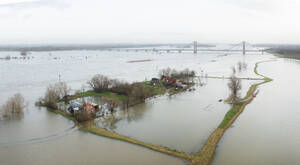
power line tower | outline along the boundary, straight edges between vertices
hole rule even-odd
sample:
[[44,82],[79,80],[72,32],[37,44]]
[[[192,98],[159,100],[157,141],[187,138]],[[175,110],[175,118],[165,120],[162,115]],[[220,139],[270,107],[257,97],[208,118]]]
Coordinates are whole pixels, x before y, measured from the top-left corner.
[[194,49],[193,53],[196,54],[197,54],[197,41],[194,41],[193,43]]

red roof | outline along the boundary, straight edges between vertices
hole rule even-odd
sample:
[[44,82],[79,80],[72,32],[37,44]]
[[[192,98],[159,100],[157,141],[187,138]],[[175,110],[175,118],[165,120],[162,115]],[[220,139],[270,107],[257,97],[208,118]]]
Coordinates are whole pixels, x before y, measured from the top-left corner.
[[95,107],[91,104],[87,103],[83,105],[83,109],[86,111],[91,112],[95,110]]

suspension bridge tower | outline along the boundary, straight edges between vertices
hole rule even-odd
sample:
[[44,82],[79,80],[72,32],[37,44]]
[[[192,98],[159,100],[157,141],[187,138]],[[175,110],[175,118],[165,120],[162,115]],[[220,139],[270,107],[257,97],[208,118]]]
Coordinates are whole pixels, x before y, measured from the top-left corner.
[[243,55],[247,54],[246,53],[246,42],[244,40],[242,43],[243,51]]
[[193,44],[194,47],[193,52],[195,54],[197,54],[197,41],[194,41]]

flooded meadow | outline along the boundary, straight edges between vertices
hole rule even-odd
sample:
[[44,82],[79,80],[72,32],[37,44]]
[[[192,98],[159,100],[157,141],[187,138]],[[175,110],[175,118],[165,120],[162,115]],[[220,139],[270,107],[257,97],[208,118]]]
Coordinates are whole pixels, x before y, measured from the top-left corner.
[[[229,77],[232,73],[232,66],[236,67],[239,62],[247,64],[241,72],[237,68],[236,75],[243,78],[241,96],[245,95],[251,85],[261,80],[248,80],[248,78],[262,78],[254,73],[255,62],[273,59],[271,54],[248,54],[244,56],[240,53],[210,52],[202,52],[197,54],[187,53],[124,52],[110,51],[56,51],[52,52],[32,52],[29,59],[20,59],[0,60],[0,73],[2,80],[0,84],[0,104],[4,103],[8,97],[18,92],[24,96],[27,106],[22,118],[9,120],[0,119],[0,158],[6,164],[38,164],[47,162],[49,164],[97,164],[101,162],[105,164],[142,164],[185,164],[185,161],[131,144],[93,135],[79,130],[73,122],[43,108],[35,107],[35,103],[44,93],[49,84],[60,81],[65,81],[72,87],[72,91],[81,90],[90,90],[86,82],[95,74],[102,74],[130,82],[149,80],[154,77],[158,77],[159,70],[168,67],[178,69],[188,68],[197,72],[195,90],[183,92],[172,96],[164,95],[151,98],[144,103],[95,119],[96,124],[100,127],[148,143],[163,146],[186,153],[195,153],[199,151],[210,135],[218,126],[223,119],[226,112],[230,109],[230,105],[221,101],[228,97],[230,92],[227,86]],[[252,134],[242,138],[238,136],[252,130],[258,131],[254,125],[272,120],[265,117],[260,111],[266,110],[270,112],[271,108],[260,107],[267,105],[262,102],[270,102],[271,90],[281,90],[273,87],[287,85],[285,81],[277,81],[276,77],[286,75],[286,79],[293,79],[285,74],[285,69],[276,68],[279,72],[273,73],[274,63],[268,63],[258,66],[260,72],[276,80],[261,87],[259,95],[251,104],[246,107],[245,111],[224,136],[218,148],[214,164],[223,164],[230,156],[234,156],[236,152],[247,155],[249,148],[254,147],[260,137],[256,137]],[[279,59],[277,64],[287,69],[286,73],[290,72],[300,66],[296,61],[291,64]],[[0,57],[10,56],[15,57],[19,56],[18,52],[0,52]],[[239,151],[238,138],[243,139],[244,152]],[[94,102],[99,103],[101,98],[89,98]],[[297,118],[294,114],[294,125],[296,130]],[[266,160],[269,155],[261,154],[262,159]],[[275,131],[269,134],[275,140],[273,135],[279,132]],[[279,100],[284,101],[284,99],[277,99],[276,103],[282,105]],[[258,128],[262,129],[268,125],[263,124]],[[278,114],[280,106],[275,107],[271,109],[278,109]],[[54,154],[56,160],[52,159]],[[286,127],[291,123],[287,122]],[[294,109],[293,113],[298,113]],[[254,134],[259,135],[263,132]]]

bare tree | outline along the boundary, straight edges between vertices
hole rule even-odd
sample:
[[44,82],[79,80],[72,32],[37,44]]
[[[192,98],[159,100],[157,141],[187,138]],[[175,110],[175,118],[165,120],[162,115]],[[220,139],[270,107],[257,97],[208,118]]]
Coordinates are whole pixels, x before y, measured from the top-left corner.
[[66,82],[57,82],[59,83],[51,84],[47,87],[47,88],[46,92],[44,96],[40,102],[41,103],[46,106],[53,109],[57,109],[57,107],[56,103],[60,100],[62,99],[69,94],[71,90],[68,86]]
[[159,73],[159,77],[162,78],[163,76],[167,77],[171,77],[172,69],[168,67],[168,68],[160,70]]
[[238,70],[240,73],[243,69],[243,65],[241,61],[239,61],[237,65],[238,65]]
[[7,102],[2,106],[0,110],[2,111],[3,115],[3,117],[8,117],[6,118],[12,117],[19,114],[23,113],[23,109],[27,106],[25,106],[25,102],[24,97],[20,94],[18,93],[13,96],[14,97],[9,98]]
[[126,95],[127,97],[130,93],[132,89],[132,85],[127,82],[118,80],[116,79],[112,80],[111,81],[111,86],[110,91],[121,95]]
[[241,80],[236,77],[233,75],[232,75],[229,80],[228,86],[231,92],[232,97],[232,101],[234,102],[238,99],[239,95],[239,91],[241,90]]
[[54,84],[55,88],[55,89],[59,97],[59,99],[61,99],[68,95],[69,95],[69,94],[71,90],[70,86],[69,88],[66,82],[59,82]]
[[57,107],[56,103],[59,101],[60,97],[60,96],[56,89],[55,85],[50,84],[47,88],[46,92],[43,99],[43,104],[48,107],[53,109],[57,109]]
[[232,73],[234,76],[236,74],[236,70],[234,66],[231,67]]
[[5,60],[10,60],[11,58],[11,56],[7,55],[5,58]]
[[130,97],[134,98],[136,100],[141,101],[145,101],[146,98],[150,97],[152,93],[151,89],[148,88],[140,84],[133,84],[133,87],[131,92]]
[[81,122],[92,120],[94,118],[95,114],[94,114],[91,112],[90,112],[83,110],[84,111],[80,111],[77,115],[76,113],[76,116],[75,116],[78,121]]
[[103,75],[98,74],[94,76],[91,80],[87,82],[90,86],[95,92],[103,92],[107,90],[108,90],[110,83],[110,82],[109,78]]
[[195,71],[191,70],[190,70],[187,68],[181,71],[178,71],[174,69],[168,68],[164,69],[163,69],[159,71],[159,75],[162,79],[163,76],[170,78],[180,78],[178,79],[183,78],[194,77],[196,73]]
[[105,104],[107,105],[107,109],[112,112],[118,107],[121,106],[121,102],[118,100],[114,98],[111,98],[103,97],[102,96],[101,101],[103,105]]
[[245,71],[246,70],[248,65],[246,64],[248,63],[243,62],[242,67]]
[[247,69],[247,63],[239,61],[237,65],[238,67],[238,71],[240,72]]

